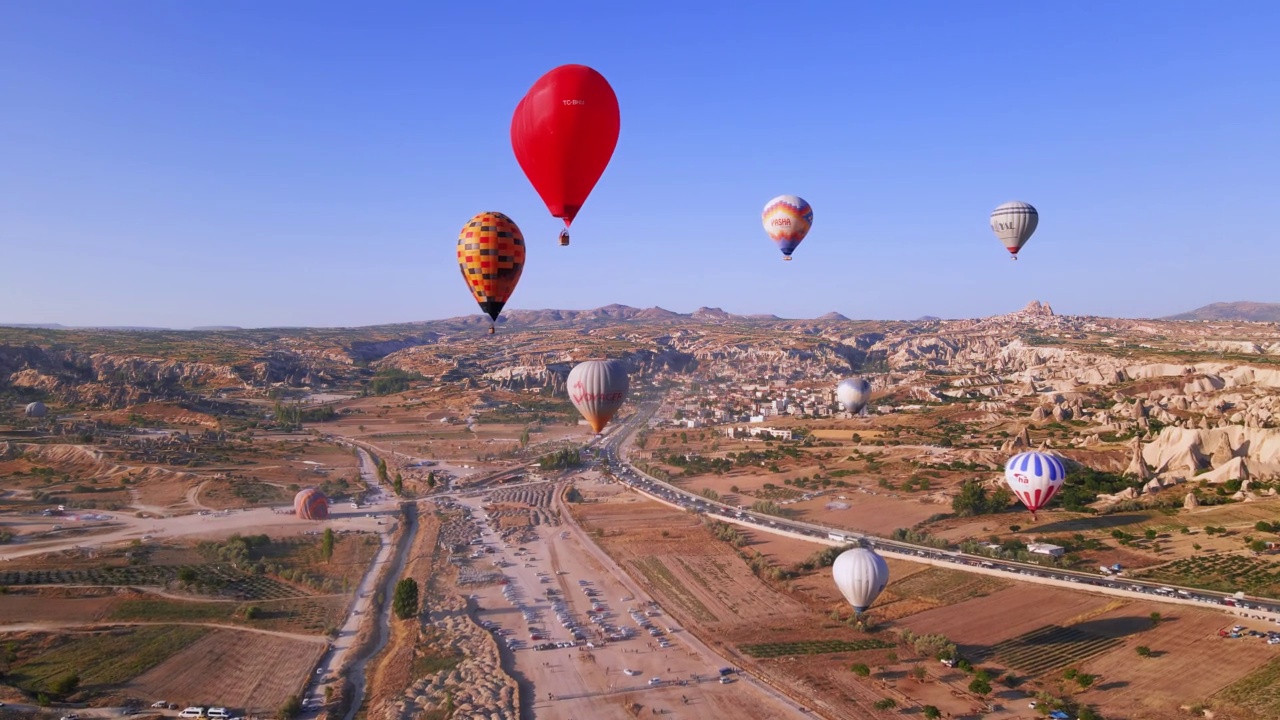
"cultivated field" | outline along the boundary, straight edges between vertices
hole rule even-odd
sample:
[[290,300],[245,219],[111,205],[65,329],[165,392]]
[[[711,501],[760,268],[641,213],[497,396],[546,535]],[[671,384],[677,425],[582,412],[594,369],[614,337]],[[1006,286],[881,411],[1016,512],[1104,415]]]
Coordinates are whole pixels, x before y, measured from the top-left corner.
[[962,654],[984,653],[996,644],[1051,625],[1070,625],[1073,619],[1085,616],[1094,611],[1100,612],[1108,606],[1109,598],[1034,584],[1016,584],[985,597],[978,597],[950,606],[937,608],[914,615],[897,623],[919,634],[942,634],[957,644]]
[[198,626],[158,626],[115,628],[58,633],[33,632],[5,635],[8,669],[3,682],[33,695],[49,691],[61,679],[74,675],[79,676],[78,695],[83,698],[116,691],[131,679],[164,662],[204,636],[209,631]]
[[162,698],[181,705],[224,706],[259,712],[272,712],[282,706],[289,697],[300,693],[311,671],[325,650],[324,642],[305,642],[277,636],[229,630],[217,630],[127,683],[127,692],[142,698]]
[[0,595],[0,632],[8,625],[41,621],[66,622],[91,622],[108,618],[119,601],[119,595],[113,588],[10,588]]
[[[1147,620],[1145,629],[1119,636],[1120,647],[1080,665],[1083,670],[1100,678],[1082,698],[1103,708],[1110,715],[1145,720],[1169,717],[1182,704],[1197,704],[1280,656],[1280,646],[1270,646],[1256,638],[1226,639],[1217,636],[1218,631],[1237,622],[1235,618],[1217,612],[1150,603],[1139,602],[1097,617],[1095,630],[1112,625],[1113,634],[1120,634],[1134,617],[1145,621],[1151,612],[1161,612],[1162,620],[1152,628]],[[1257,621],[1243,621],[1244,626],[1259,630],[1271,629],[1265,624]],[[1139,646],[1149,647],[1152,653],[1151,657],[1139,657],[1134,649]]]
[[[876,679],[858,677],[849,671],[849,664],[890,665],[895,639],[891,633],[868,635],[830,617],[832,608],[842,607],[846,618],[849,610],[830,585],[829,570],[817,571],[794,582],[794,590],[760,579],[730,545],[717,539],[691,515],[616,491],[587,494],[589,500],[613,496],[610,501],[573,506],[574,512],[592,532],[593,539],[657,596],[663,607],[710,645],[723,648],[735,661],[829,717],[852,720],[893,716],[896,711],[875,711],[873,704],[887,697]],[[756,532],[761,544],[741,548],[749,559],[759,546],[774,554],[803,559],[824,547],[800,541],[786,541]],[[944,711],[962,714],[971,708],[967,699],[948,696],[934,704]],[[898,577],[910,577],[909,568],[927,574],[929,567],[892,561]],[[920,583],[923,589],[945,597],[946,577]],[[763,575],[772,573],[771,565],[762,558],[757,565]],[[809,585],[830,588],[810,595]],[[975,588],[967,587],[954,591],[959,598]],[[781,542],[794,542],[796,547],[781,547]]]

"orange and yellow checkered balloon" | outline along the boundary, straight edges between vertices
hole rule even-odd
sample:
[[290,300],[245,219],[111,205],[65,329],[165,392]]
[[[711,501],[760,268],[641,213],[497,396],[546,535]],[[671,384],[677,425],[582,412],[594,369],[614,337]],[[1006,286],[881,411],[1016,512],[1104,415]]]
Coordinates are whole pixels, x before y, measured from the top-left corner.
[[462,275],[482,311],[495,321],[516,287],[521,276],[525,259],[525,247],[522,233],[514,222],[502,213],[489,211],[477,214],[462,229],[457,242],[457,258]]

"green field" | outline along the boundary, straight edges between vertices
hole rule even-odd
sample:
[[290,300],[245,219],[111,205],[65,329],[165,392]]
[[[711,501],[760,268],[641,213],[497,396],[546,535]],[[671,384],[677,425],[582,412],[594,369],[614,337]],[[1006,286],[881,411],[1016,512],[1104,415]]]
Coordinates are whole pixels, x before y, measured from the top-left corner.
[[834,640],[822,640],[752,644],[739,646],[740,650],[753,657],[761,658],[838,653],[893,648],[894,644],[876,639],[862,639],[854,641]]
[[1120,640],[1090,633],[1072,627],[1046,626],[1000,643],[977,653],[968,653],[976,663],[994,657],[1006,666],[1034,676],[1079,662],[1103,653],[1120,644]]
[[62,635],[36,635],[21,648],[9,647],[10,669],[5,678],[6,683],[33,693],[44,692],[59,679],[72,674],[79,674],[81,691],[96,692],[127,681],[164,661],[208,632],[207,628],[184,626],[149,626],[99,632]]
[[1214,699],[1219,699],[1256,713],[1258,717],[1269,718],[1280,717],[1280,658],[1275,658],[1257,670],[1219,692]]
[[1276,597],[1280,592],[1280,563],[1263,559],[1231,554],[1202,555],[1181,559],[1140,575],[1144,579],[1203,589],[1230,593],[1241,591],[1261,596]]

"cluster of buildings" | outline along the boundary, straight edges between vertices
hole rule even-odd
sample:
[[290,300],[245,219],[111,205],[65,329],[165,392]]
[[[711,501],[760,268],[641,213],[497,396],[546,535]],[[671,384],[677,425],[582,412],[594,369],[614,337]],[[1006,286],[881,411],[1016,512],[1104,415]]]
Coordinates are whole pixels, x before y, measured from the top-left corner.
[[727,382],[692,385],[686,389],[673,391],[672,404],[677,409],[671,424],[681,427],[693,428],[734,423],[762,423],[785,416],[812,417],[828,417],[841,415],[833,388],[821,389],[797,388],[780,379],[771,383],[738,385]]

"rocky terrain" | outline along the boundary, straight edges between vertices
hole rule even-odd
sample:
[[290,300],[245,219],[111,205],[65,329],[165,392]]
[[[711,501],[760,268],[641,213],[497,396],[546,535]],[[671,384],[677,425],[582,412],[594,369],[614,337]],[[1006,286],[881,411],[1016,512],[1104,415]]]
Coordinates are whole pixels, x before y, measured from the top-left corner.
[[[1051,449],[1088,451],[1091,465],[1140,477],[1150,493],[1194,478],[1212,483],[1280,478],[1280,325],[1224,321],[1185,322],[1060,316],[1046,303],[1032,302],[1020,311],[982,319],[899,322],[852,321],[832,312],[812,321],[736,316],[712,307],[685,314],[615,305],[586,311],[509,311],[495,341],[476,317],[358,329],[200,332],[135,332],[0,328],[0,393],[12,400],[9,411],[16,419],[23,402],[41,398],[58,413],[81,408],[126,408],[152,400],[177,398],[202,402],[331,389],[363,390],[374,376],[398,370],[432,392],[451,389],[470,402],[465,412],[485,412],[503,404],[486,395],[487,390],[562,396],[568,370],[580,359],[606,356],[626,360],[636,382],[708,383],[731,387],[825,387],[851,374],[867,374],[884,410],[951,405],[971,411],[965,422],[1062,429],[1061,436],[1047,444]],[[1017,432],[999,450],[1017,450]]]
[[482,629],[468,616],[459,599],[449,597],[442,606],[432,612],[429,624],[448,640],[449,650],[462,660],[452,668],[421,679],[412,684],[400,698],[372,711],[370,716],[396,720],[406,720],[441,711],[445,716],[473,720],[516,720],[519,716],[519,698],[517,684],[501,668],[497,646],[491,635]]

